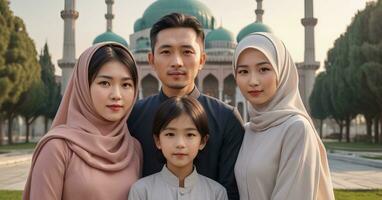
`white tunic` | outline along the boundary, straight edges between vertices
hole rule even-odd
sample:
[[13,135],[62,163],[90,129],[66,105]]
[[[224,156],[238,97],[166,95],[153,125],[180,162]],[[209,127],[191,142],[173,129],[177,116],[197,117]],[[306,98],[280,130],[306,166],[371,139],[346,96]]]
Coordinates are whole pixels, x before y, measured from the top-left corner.
[[179,179],[171,172],[164,166],[161,171],[152,175],[143,178],[137,181],[131,188],[128,199],[131,200],[228,200],[227,194],[225,188],[217,182],[209,178],[202,175],[198,174],[195,168],[189,176],[185,178],[184,184],[184,188],[179,187]]
[[271,200],[278,199],[289,200],[322,199],[329,200],[333,198],[333,192],[330,177],[324,177],[320,157],[320,150],[318,141],[314,131],[308,121],[303,117],[298,115],[290,118],[280,125],[273,127],[261,132],[254,132],[250,129],[249,124],[245,125],[246,130],[243,142],[235,167],[235,175],[237,182],[241,200]]

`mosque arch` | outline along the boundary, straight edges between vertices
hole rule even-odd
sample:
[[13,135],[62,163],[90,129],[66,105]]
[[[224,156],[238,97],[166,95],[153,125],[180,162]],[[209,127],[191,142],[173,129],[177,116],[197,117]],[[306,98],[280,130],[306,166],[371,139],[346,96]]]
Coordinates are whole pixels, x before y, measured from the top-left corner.
[[210,74],[209,74],[204,78],[203,83],[203,93],[210,96],[217,98],[219,98],[219,93],[218,89],[219,87],[218,80],[214,75]]
[[154,75],[148,74],[141,80],[142,92],[143,98],[150,96],[154,94],[157,94],[159,90],[159,84],[158,80],[153,76]]
[[223,89],[223,100],[224,102],[233,106],[235,106],[236,100],[235,98],[236,94],[236,87],[235,80],[233,76],[233,74],[229,74],[224,80]]

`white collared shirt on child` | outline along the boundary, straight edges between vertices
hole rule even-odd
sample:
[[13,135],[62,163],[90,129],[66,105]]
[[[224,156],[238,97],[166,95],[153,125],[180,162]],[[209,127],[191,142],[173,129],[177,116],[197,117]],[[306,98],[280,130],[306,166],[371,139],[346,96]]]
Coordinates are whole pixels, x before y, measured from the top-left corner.
[[209,178],[202,175],[198,174],[195,168],[191,174],[185,178],[184,187],[179,187],[179,179],[164,165],[161,171],[152,175],[143,178],[139,180],[132,186],[130,191],[128,200],[202,200],[228,200],[227,194],[225,188],[217,182]]

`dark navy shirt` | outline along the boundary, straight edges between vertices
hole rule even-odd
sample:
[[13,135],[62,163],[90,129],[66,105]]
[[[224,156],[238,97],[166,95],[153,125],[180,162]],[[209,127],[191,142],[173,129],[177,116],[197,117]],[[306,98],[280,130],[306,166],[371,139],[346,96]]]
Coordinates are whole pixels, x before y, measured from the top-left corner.
[[[237,110],[215,98],[200,94],[199,90],[195,87],[190,95],[198,100],[204,108],[208,116],[209,136],[207,144],[203,150],[199,152],[198,156],[195,158],[194,163],[199,173],[212,179],[223,185],[226,189],[230,199],[239,199],[239,195],[234,174],[234,167],[241,145],[243,139],[244,131],[242,120]],[[161,171],[163,164],[161,152],[156,148],[153,137],[152,130],[154,117],[157,110],[162,102],[169,98],[161,91],[159,94],[151,96],[139,101],[135,104],[131,114],[128,120],[128,125],[131,135],[138,139],[142,146],[143,150],[143,167],[142,176],[147,176]]]

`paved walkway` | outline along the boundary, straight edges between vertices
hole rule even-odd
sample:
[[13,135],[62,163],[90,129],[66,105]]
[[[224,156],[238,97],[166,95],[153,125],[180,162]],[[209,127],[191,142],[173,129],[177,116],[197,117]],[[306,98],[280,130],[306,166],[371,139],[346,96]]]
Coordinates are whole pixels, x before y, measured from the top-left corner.
[[332,175],[333,187],[337,189],[382,189],[382,169],[363,165],[346,162],[345,161],[329,159],[330,170]]
[[[360,161],[354,162],[348,157],[345,157],[338,159],[340,155],[336,154],[335,156],[329,156],[329,162],[334,188],[339,189],[382,189],[382,167],[373,167],[367,164],[369,163],[360,164]],[[0,153],[0,190],[22,190],[24,186],[30,166],[31,152],[15,152],[5,155]]]
[[25,162],[20,162],[16,164],[10,165],[4,165],[0,166],[0,190],[23,190],[28,174],[30,166],[30,161],[23,161]]

